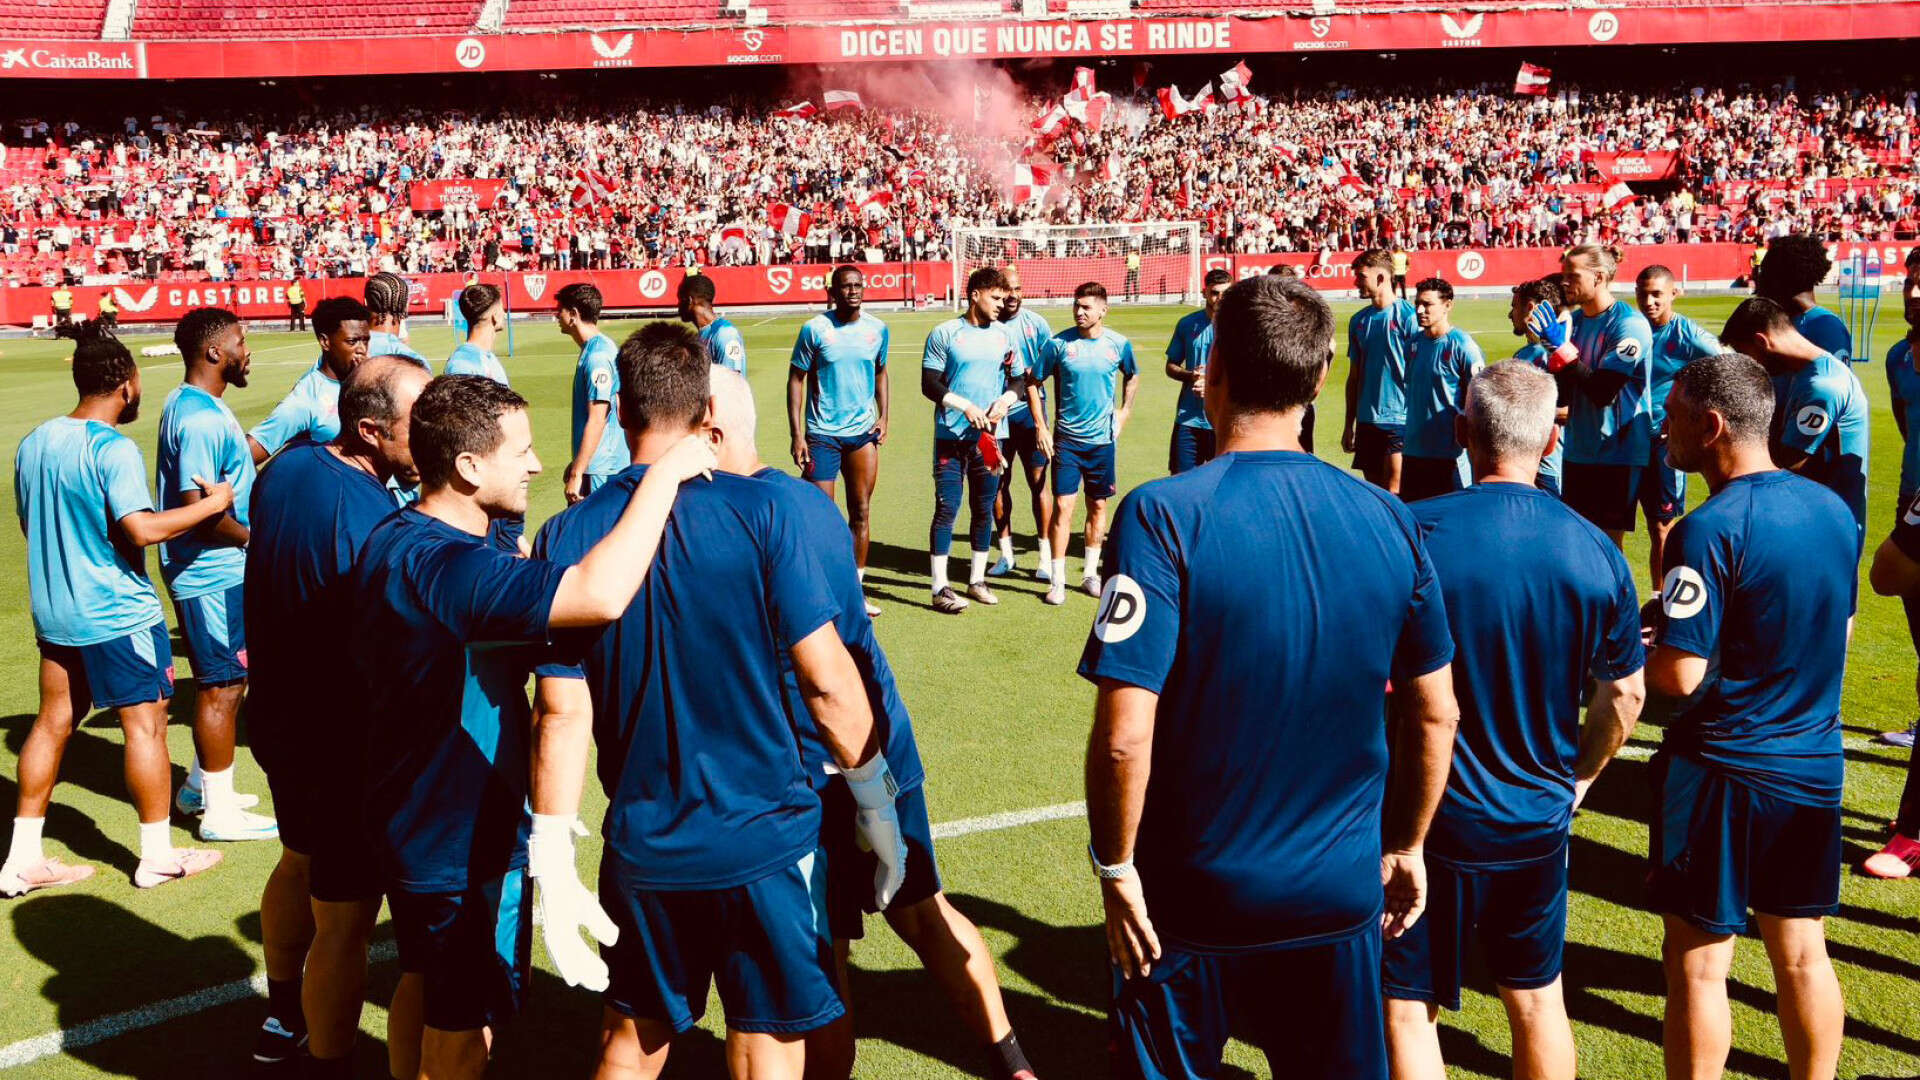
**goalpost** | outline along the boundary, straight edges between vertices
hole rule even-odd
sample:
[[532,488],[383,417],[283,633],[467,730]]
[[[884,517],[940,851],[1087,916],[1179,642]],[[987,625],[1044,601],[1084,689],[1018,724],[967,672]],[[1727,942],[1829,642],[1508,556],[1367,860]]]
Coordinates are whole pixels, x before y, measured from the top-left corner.
[[1076,225],[1035,223],[1013,226],[956,228],[953,238],[953,298],[960,309],[966,306],[966,280],[978,267],[1016,265],[1020,272],[1023,298],[1028,301],[1071,299],[1074,289],[1083,282],[1096,281],[1105,285],[1112,303],[1198,303],[1201,293],[1201,236],[1198,222],[1147,222]]

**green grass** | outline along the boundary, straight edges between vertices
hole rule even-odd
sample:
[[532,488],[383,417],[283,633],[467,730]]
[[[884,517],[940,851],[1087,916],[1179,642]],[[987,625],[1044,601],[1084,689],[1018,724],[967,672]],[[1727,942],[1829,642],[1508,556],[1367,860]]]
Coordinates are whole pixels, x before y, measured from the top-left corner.
[[[950,619],[925,607],[925,531],[931,508],[930,413],[912,378],[900,378],[876,503],[871,591],[886,610],[878,625],[918,727],[936,822],[1079,800],[1080,763],[1093,694],[1073,673],[1094,601],[1075,593],[1063,611],[1042,605],[1039,587],[1023,576],[1007,583],[999,606]],[[240,978],[259,971],[258,890],[279,850],[274,844],[230,846],[217,873],[146,894],[130,887],[135,822],[122,796],[118,729],[98,716],[73,740],[47,831],[52,852],[102,868],[84,887],[0,906],[0,1046]],[[997,957],[1014,1020],[1043,1077],[1102,1076],[1106,979],[1097,895],[1084,861],[1085,823],[1069,820],[959,837],[940,846],[946,889],[982,927]],[[1585,1076],[1637,1080],[1660,1071],[1659,920],[1639,907],[1649,805],[1645,760],[1620,760],[1604,775],[1576,826],[1567,982]],[[1848,1000],[1849,1032],[1842,1076],[1907,1076],[1919,1070],[1920,886],[1848,877],[1830,935]],[[984,1075],[978,1053],[905,948],[877,920],[855,956],[862,1076],[931,1078]],[[19,1075],[190,1077],[238,1075],[261,1007],[237,1001],[23,1067]],[[1871,597],[1864,586],[1843,711],[1850,739],[1905,725],[1914,714],[1914,656],[1897,602]],[[596,1001],[541,974],[527,1016],[498,1040],[496,1075],[584,1075],[595,1050]],[[548,325],[519,325],[509,370],[531,402],[545,472],[533,487],[536,520],[559,507],[574,349]],[[0,802],[11,800],[15,758],[35,713],[34,663],[21,539],[11,528],[0,533],[0,670],[14,673],[0,683]],[[1119,310],[1111,321],[1134,339],[1148,371],[1119,455],[1123,491],[1162,473],[1176,387],[1154,365],[1179,312],[1166,308]],[[0,342],[0,441],[11,447],[40,420],[71,408],[62,344]],[[1733,974],[1736,1076],[1785,1076],[1770,971],[1757,941],[1742,942]],[[1886,748],[1848,750],[1847,863],[1874,850],[1897,801],[1905,757]],[[783,362],[802,317],[743,317],[767,460],[787,467]],[[1458,1076],[1505,1077],[1509,1041],[1502,1012],[1481,978],[1462,1012],[1444,1021],[1445,1046]],[[303,336],[257,334],[253,385],[227,398],[247,425],[263,415],[313,358]],[[1875,406],[1871,545],[1888,530],[1900,448],[1878,361],[1858,368]],[[680,1042],[672,1076],[718,1075],[718,1003],[701,1029]],[[130,432],[151,456],[160,403],[179,377],[177,359],[146,362],[146,412]],[[1511,353],[1503,303],[1470,301],[1455,311],[1493,358]],[[362,1075],[380,1075],[384,1001],[395,973],[378,965],[365,1018]],[[935,314],[889,314],[896,359],[909,374]],[[179,769],[190,757],[185,662],[170,743]],[[1683,310],[1717,330],[1732,300],[1683,301]],[[446,330],[421,324],[413,343],[436,358],[451,349]],[[1261,1057],[1239,1043],[1229,1053],[1238,1077],[1268,1075]],[[1897,303],[1889,305],[1868,356],[1880,357],[1899,331]],[[243,750],[241,788],[264,793],[264,782]],[[1322,417],[1341,416],[1339,373],[1329,383]],[[1628,550],[1645,592],[1645,542],[1636,535]],[[593,784],[586,819],[597,822],[605,804]],[[1329,454],[1338,429],[1323,419],[1320,449]],[[1651,725],[1633,740],[1643,751],[1659,739]],[[1032,564],[1032,539],[1021,537],[1023,565]]]

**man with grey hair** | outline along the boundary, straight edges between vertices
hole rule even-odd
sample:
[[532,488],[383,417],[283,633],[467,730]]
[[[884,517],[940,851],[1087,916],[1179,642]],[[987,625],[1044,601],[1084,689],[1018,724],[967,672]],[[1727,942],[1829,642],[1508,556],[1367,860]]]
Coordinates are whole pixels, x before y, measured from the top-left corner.
[[1839,714],[1850,622],[1857,602],[1857,525],[1847,502],[1823,484],[1775,466],[1769,451],[1775,395],[1766,368],[1737,352],[1692,361],[1677,373],[1667,403],[1668,455],[1674,467],[1703,475],[1711,496],[1678,523],[1668,544],[1661,613],[1646,679],[1654,691],[1678,702],[1654,766],[1659,798],[1650,836],[1652,906],[1664,917],[1663,961],[1666,978],[1665,1053],[1668,1075],[1720,1076],[1733,1038],[1726,983],[1738,939],[1754,914],[1778,983],[1777,1005],[1790,1076],[1832,1077],[1837,1067],[1845,1018],[1840,986],[1825,947],[1824,918],[1838,913],[1844,764]]
[[[1444,1080],[1437,1026],[1439,1008],[1458,1009],[1468,950],[1477,939],[1507,1011],[1513,1035],[1515,1076],[1527,1080],[1573,1080],[1576,1053],[1560,987],[1568,893],[1567,846],[1574,808],[1633,729],[1645,698],[1639,602],[1626,560],[1605,534],[1534,483],[1539,464],[1558,440],[1554,378],[1524,360],[1489,366],[1472,379],[1454,427],[1472,466],[1474,486],[1412,505],[1444,596],[1455,651],[1451,667],[1461,714],[1447,789],[1426,842],[1430,897],[1427,917],[1385,947],[1383,982],[1394,1080]],[[1583,726],[1579,706],[1590,678],[1599,684]]]

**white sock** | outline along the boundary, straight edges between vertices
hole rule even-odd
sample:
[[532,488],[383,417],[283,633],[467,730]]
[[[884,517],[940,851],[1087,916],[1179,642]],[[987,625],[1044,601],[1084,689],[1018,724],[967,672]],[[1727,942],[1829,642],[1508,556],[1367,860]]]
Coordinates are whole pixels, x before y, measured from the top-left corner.
[[175,857],[175,849],[171,837],[169,820],[164,819],[153,823],[142,822],[139,826],[140,854],[142,861],[171,862]]
[[1047,566],[1053,562],[1053,555],[1050,540],[1044,538],[1039,540],[1039,565],[1043,567]]
[[944,554],[931,555],[932,591],[936,594],[949,587],[948,572],[948,556]]
[[1093,546],[1085,549],[1084,572],[1084,577],[1091,578],[1098,577],[1102,548],[1098,546]]
[[980,584],[985,578],[985,573],[991,553],[987,551],[977,551],[971,554],[969,584]]
[[42,840],[45,817],[26,818],[16,817],[13,822],[13,831],[5,864],[17,866],[31,866],[44,859]]
[[188,775],[186,782],[186,786],[203,791],[205,790],[206,776],[196,751],[192,758]]
[[1011,561],[1014,557],[1014,549],[1011,534],[1009,533],[1001,538],[999,542],[999,550],[1004,559]]
[[1064,557],[1052,559],[1051,584],[1063,586],[1066,581],[1066,565],[1067,561]]
[[866,571],[866,567],[857,567],[857,579],[863,583]]
[[209,771],[202,774],[202,789],[205,811],[209,816],[235,809],[234,769],[230,767],[217,772]]

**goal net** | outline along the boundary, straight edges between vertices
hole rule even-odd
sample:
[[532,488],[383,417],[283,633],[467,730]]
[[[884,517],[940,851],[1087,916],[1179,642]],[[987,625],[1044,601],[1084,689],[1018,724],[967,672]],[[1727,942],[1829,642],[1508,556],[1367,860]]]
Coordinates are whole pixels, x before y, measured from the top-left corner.
[[953,294],[957,307],[966,306],[966,283],[971,273],[982,267],[1018,266],[1024,300],[1070,299],[1078,285],[1093,280],[1105,285],[1112,303],[1198,303],[1201,292],[1200,224],[1192,221],[1077,225],[1028,224],[1015,226],[958,228],[954,233]]

